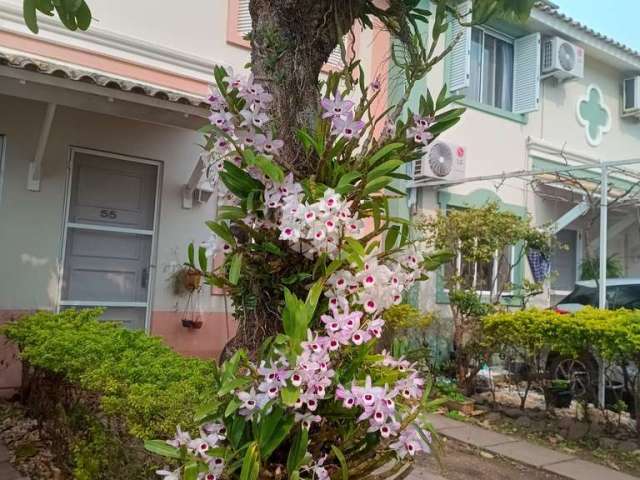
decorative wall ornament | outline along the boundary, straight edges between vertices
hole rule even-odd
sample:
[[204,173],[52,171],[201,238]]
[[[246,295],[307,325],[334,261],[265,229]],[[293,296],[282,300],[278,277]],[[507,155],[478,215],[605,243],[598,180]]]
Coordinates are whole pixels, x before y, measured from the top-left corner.
[[602,141],[603,134],[608,132],[611,128],[611,114],[610,110],[604,102],[604,96],[601,89],[596,84],[592,84],[587,87],[585,96],[578,99],[577,106],[577,117],[579,122],[585,129],[587,142],[594,147],[598,146]]

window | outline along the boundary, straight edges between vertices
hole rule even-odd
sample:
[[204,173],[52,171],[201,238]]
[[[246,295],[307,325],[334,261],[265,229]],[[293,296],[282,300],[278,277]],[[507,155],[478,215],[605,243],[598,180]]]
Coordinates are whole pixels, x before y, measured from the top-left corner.
[[472,100],[508,111],[512,111],[514,60],[514,47],[512,42],[489,33],[479,28],[473,28],[471,35],[470,66],[469,86],[467,92],[467,97]]
[[[461,92],[467,96],[468,105],[518,121],[525,120],[519,116],[539,109],[540,93],[540,58],[541,34],[537,32],[514,38],[505,35],[489,27],[467,27],[452,19],[449,30],[449,40],[459,38],[447,58],[447,83],[451,91]],[[470,1],[463,1],[458,8],[461,14],[470,11],[472,6]]]
[[4,159],[5,155],[5,137],[0,134],[0,206],[2,203],[2,198],[4,178],[4,167],[5,163]]
[[451,262],[445,265],[444,276],[448,279],[453,276],[457,276],[461,277],[462,285],[466,288],[471,288],[481,293],[495,295],[508,293],[510,287],[514,282],[514,247],[510,246],[505,248],[499,255],[497,252],[492,262],[471,262],[463,261],[461,254]]
[[577,232],[573,230],[565,230],[560,231],[555,235],[559,245],[555,247],[551,257],[551,270],[554,274],[552,277],[551,290],[566,292],[570,291],[574,288],[577,277],[577,267],[576,252],[578,244],[578,239]]

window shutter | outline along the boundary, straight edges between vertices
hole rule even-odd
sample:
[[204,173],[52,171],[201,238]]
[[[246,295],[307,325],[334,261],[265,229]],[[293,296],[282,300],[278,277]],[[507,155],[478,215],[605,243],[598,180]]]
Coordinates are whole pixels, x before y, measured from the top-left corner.
[[249,10],[249,6],[250,0],[238,0],[237,32],[243,37],[252,31],[252,21]]
[[[469,87],[470,63],[471,37],[471,28],[461,26],[457,20],[452,18],[450,24],[450,37],[452,42],[461,32],[462,35],[450,53],[449,64],[449,83],[448,90],[454,91]],[[471,1],[466,1],[459,5],[458,10],[465,20],[470,20],[471,5]]]
[[[327,61],[327,64],[333,67],[339,68],[343,68],[344,66],[342,59],[341,50],[340,45],[337,45],[331,53]],[[346,37],[342,40],[346,41]]]
[[541,34],[538,32],[514,40],[513,112],[522,114],[538,110],[539,106],[540,86],[540,60]]

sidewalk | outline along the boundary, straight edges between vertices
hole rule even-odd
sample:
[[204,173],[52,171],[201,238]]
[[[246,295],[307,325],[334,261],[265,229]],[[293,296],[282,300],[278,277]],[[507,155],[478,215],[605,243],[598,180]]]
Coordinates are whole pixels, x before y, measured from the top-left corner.
[[3,480],[25,480],[13,467],[9,462],[9,453],[5,445],[0,441],[0,479]]
[[585,461],[570,455],[562,453],[527,442],[520,439],[488,430],[439,415],[434,414],[426,416],[434,427],[441,435],[501,456],[529,466],[537,468],[566,477],[573,480],[637,480],[637,477],[622,473],[594,463]]

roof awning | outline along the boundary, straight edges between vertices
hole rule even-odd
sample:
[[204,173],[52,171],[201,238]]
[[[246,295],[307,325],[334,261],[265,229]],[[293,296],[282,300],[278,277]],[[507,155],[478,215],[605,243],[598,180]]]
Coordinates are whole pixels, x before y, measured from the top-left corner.
[[203,119],[208,116],[208,106],[205,101],[204,97],[102,72],[77,65],[55,61],[30,54],[0,47],[0,93],[25,98],[92,111],[159,124],[175,126],[192,130],[203,126]]

